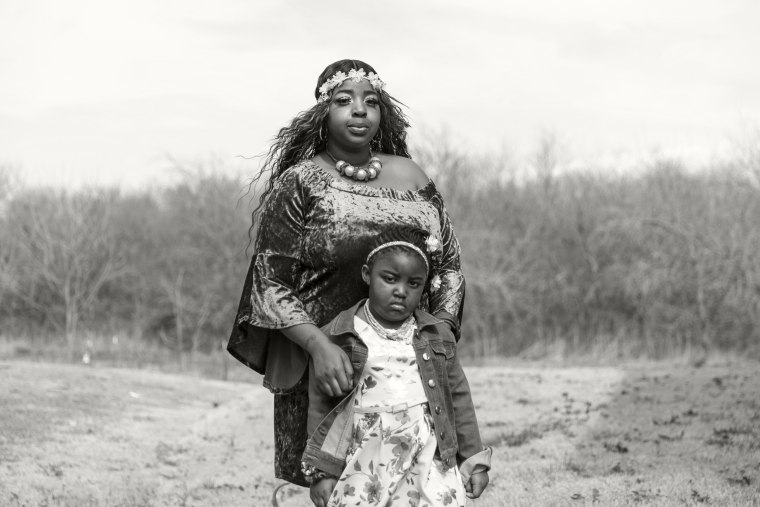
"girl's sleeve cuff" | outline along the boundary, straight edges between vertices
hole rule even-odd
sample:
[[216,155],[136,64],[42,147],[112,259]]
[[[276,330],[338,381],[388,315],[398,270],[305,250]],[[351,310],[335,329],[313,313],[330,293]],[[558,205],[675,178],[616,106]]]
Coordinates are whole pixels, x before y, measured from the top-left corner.
[[479,472],[489,471],[491,467],[492,447],[487,447],[482,451],[468,458],[458,466],[464,484],[467,484],[472,474]]

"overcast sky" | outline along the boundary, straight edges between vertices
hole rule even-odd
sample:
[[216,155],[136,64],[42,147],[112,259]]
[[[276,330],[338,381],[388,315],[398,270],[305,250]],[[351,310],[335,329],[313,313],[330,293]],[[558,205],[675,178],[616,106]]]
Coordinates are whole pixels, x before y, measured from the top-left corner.
[[12,168],[30,183],[148,185],[167,180],[170,156],[184,161],[214,159],[224,167],[251,170],[256,166],[235,156],[262,153],[272,135],[298,112],[311,106],[317,76],[328,63],[341,58],[357,58],[371,63],[387,85],[387,90],[409,106],[412,143],[421,130],[448,126],[453,141],[482,152],[502,147],[520,157],[534,149],[543,130],[555,132],[572,158],[590,163],[658,153],[676,155],[698,162],[730,149],[731,139],[760,124],[760,28],[760,2],[749,0],[669,0],[443,1],[213,0],[0,0],[0,165]]

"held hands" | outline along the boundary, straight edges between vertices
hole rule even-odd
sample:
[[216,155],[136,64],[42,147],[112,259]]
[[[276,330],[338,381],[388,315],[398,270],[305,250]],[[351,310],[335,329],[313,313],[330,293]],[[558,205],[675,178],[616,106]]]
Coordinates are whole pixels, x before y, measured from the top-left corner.
[[311,356],[314,368],[314,381],[323,394],[333,397],[339,396],[348,392],[353,388],[353,368],[347,355],[341,348],[329,341],[326,336],[320,333],[322,336],[310,336],[307,350]]
[[489,482],[489,477],[487,471],[474,472],[470,477],[469,481],[465,484],[466,496],[471,499],[478,498],[482,493],[488,484]]
[[338,479],[326,477],[314,483],[310,487],[310,498],[316,507],[324,507],[326,506]]

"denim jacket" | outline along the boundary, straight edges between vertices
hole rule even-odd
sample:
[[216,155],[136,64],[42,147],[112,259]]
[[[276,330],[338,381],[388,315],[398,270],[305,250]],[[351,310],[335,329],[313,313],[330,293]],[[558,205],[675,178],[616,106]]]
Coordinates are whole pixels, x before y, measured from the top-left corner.
[[[483,449],[468,383],[456,354],[456,341],[449,325],[424,311],[416,310],[415,315],[418,327],[412,342],[434,426],[440,458],[446,470],[457,464],[465,483],[472,472],[490,469],[491,448]],[[369,350],[354,328],[353,319],[363,300],[341,313],[322,329],[329,338],[346,352],[354,369],[354,390],[343,398],[324,396],[312,382],[309,386],[309,407],[307,427],[309,438],[302,459],[305,469],[316,469],[336,477],[341,475],[353,434],[354,412],[354,399],[360,387],[363,370]],[[313,378],[313,366],[310,366],[310,378]]]

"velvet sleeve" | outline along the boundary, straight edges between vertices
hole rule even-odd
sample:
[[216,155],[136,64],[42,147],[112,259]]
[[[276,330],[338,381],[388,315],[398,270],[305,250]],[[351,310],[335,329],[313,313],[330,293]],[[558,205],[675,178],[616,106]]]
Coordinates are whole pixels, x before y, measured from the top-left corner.
[[447,322],[451,327],[458,341],[460,328],[465,291],[465,282],[460,263],[461,248],[454,232],[450,217],[445,207],[442,196],[436,189],[430,197],[430,202],[438,209],[441,230],[442,254],[441,262],[436,274],[440,277],[441,284],[439,288],[430,292],[430,313]]
[[245,281],[235,322],[228,344],[228,351],[244,364],[265,376],[264,384],[271,388],[287,388],[295,384],[305,369],[307,357],[305,352],[278,331],[281,329],[304,323],[313,323],[297,293],[298,282],[302,272],[301,259],[304,225],[308,195],[301,182],[297,171],[288,170],[275,181],[272,191],[264,202],[254,245],[254,252]]
[[301,257],[306,209],[306,194],[296,171],[288,170],[277,179],[262,211],[255,244],[255,255],[251,272],[251,307],[248,321],[251,325],[272,329],[279,329],[305,323],[313,323],[297,294],[296,290],[301,272]]

